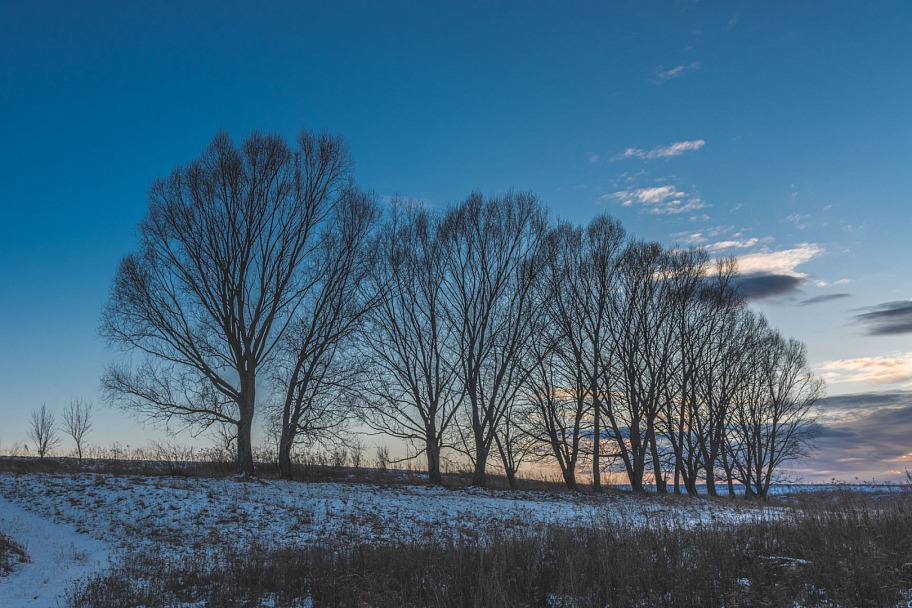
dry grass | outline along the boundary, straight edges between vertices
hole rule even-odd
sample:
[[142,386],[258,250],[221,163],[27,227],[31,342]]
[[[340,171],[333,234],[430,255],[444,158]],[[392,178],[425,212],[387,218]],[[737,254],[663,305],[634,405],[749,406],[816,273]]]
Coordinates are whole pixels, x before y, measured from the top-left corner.
[[29,561],[28,556],[23,546],[0,530],[0,576],[4,576],[10,573],[13,568],[16,564]]
[[84,584],[72,594],[71,607],[177,606],[184,602],[226,607],[259,606],[267,597],[277,606],[298,606],[309,596],[315,606],[437,606],[444,607],[583,606],[753,607],[776,606],[896,606],[912,588],[912,503],[906,495],[871,501],[865,496],[832,496],[817,504],[788,507],[775,517],[749,524],[709,526],[685,529],[672,520],[655,520],[647,530],[632,531],[609,526],[553,527],[543,531],[491,536],[479,542],[459,543],[441,537],[437,543],[386,545],[326,543],[310,547],[271,549],[263,545],[235,547],[226,544],[182,556],[146,552],[129,557],[123,565]]
[[[82,460],[64,457],[42,458],[15,456],[0,456],[0,473],[26,474],[43,473],[57,474],[96,473],[127,476],[171,476],[209,478],[224,478],[236,474],[234,462],[228,458],[191,459],[192,454],[180,453],[170,454],[135,452],[130,456],[145,456],[145,458],[86,458]],[[311,458],[301,458],[293,465],[294,479],[303,482],[344,482],[383,485],[422,485],[428,483],[425,471],[406,468],[380,468],[344,466],[332,463],[330,459],[322,456]],[[553,492],[567,492],[562,482],[538,476],[518,479],[519,489]],[[454,470],[444,475],[445,486],[453,488],[463,488],[471,485],[471,471]],[[256,475],[264,479],[276,479],[280,477],[277,464],[262,460],[256,463]],[[510,489],[506,477],[492,473],[488,475],[489,489]]]

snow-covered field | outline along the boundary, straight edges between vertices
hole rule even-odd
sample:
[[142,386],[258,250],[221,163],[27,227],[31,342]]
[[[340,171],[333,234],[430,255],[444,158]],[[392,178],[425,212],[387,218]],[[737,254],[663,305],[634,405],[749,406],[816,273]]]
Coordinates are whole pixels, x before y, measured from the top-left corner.
[[346,538],[371,542],[421,541],[437,539],[443,531],[449,537],[479,539],[492,531],[507,532],[553,524],[634,526],[664,518],[682,526],[741,521],[759,516],[758,509],[720,501],[645,498],[628,495],[608,494],[595,497],[562,493],[488,491],[475,489],[455,490],[405,485],[382,486],[352,483],[321,483],[152,476],[118,476],[98,473],[0,475],[0,529],[25,545],[31,562],[19,565],[12,574],[0,580],[0,607],[64,605],[61,600],[67,582],[103,568],[118,552],[151,543],[176,551],[207,546],[217,540],[257,541],[266,544],[300,544],[326,538]]

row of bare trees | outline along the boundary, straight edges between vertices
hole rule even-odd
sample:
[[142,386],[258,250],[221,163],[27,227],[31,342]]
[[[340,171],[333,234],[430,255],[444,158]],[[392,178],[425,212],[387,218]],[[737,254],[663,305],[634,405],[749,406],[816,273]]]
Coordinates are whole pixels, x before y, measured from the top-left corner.
[[803,344],[783,338],[746,305],[737,288],[737,268],[733,259],[712,260],[700,249],[671,250],[627,237],[619,223],[603,214],[584,227],[562,222],[549,226],[543,206],[532,195],[514,194],[486,199],[476,194],[438,215],[415,204],[395,204],[380,252],[380,283],[390,286],[388,298],[369,313],[363,351],[371,381],[362,394],[362,417],[373,427],[416,443],[427,456],[430,480],[439,481],[440,451],[446,448],[465,454],[474,466],[473,482],[482,486],[493,455],[512,486],[521,463],[545,459],[557,465],[569,489],[578,487],[577,474],[587,463],[596,489],[606,468],[621,469],[634,489],[641,490],[649,480],[663,493],[671,482],[675,491],[695,493],[701,480],[714,495],[720,474],[732,492],[737,481],[751,494],[766,495],[776,469],[808,448],[814,425],[813,407],[823,384],[809,373]]
[[317,441],[337,443],[350,419],[406,442],[427,459],[430,483],[441,483],[441,457],[450,452],[463,455],[472,465],[474,484],[485,485],[488,472],[497,466],[514,486],[519,467],[532,460],[554,461],[571,489],[585,466],[599,488],[604,470],[622,470],[635,490],[653,482],[657,489],[694,492],[699,479],[714,493],[718,477],[763,496],[779,465],[803,452],[813,425],[811,409],[822,387],[808,372],[802,344],[782,337],[746,306],[737,289],[737,268],[732,260],[713,261],[700,249],[674,250],[629,238],[616,220],[600,215],[584,227],[552,221],[535,195],[515,193],[487,198],[477,193],[441,212],[399,199],[386,211],[353,184],[350,158],[340,139],[304,132],[292,147],[279,137],[254,134],[239,146],[220,133],[200,158],[152,184],[148,213],[140,226],[140,250],[122,260],[103,319],[102,334],[137,358],[111,367],[102,381],[109,396],[126,408],[181,427],[230,429],[241,471],[253,471],[251,435],[255,410],[262,404],[274,429],[281,472],[290,477],[295,447]]

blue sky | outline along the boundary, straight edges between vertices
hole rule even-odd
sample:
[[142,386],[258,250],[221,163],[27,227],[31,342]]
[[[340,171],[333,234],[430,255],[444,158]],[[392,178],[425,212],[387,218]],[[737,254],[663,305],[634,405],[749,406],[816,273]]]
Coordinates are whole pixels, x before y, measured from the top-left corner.
[[[744,267],[761,276],[758,306],[783,331],[807,342],[815,369],[828,379],[832,400],[821,452],[804,475],[886,479],[912,464],[912,443],[887,436],[899,429],[912,433],[912,274],[909,270],[912,145],[912,44],[907,39],[912,7],[908,2],[729,2],[455,3],[389,2],[277,3],[70,3],[0,2],[0,178],[0,273],[0,382],[0,448],[25,437],[28,412],[44,403],[58,408],[75,396],[98,401],[98,378],[111,356],[95,333],[118,259],[131,249],[150,181],[197,155],[219,128],[241,137],[257,128],[292,136],[302,127],[340,133],[352,147],[359,183],[383,196],[403,194],[437,206],[461,199],[471,191],[533,190],[560,216],[581,222],[607,209],[638,236],[709,247],[717,254],[742,254]],[[141,444],[155,432],[114,410],[100,411],[93,442]]]

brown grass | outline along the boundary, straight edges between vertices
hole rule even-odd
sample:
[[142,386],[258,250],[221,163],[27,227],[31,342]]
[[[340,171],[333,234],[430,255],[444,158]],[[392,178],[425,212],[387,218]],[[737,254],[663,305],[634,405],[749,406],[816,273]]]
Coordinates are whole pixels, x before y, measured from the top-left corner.
[[29,559],[24,547],[6,534],[0,530],[0,576],[4,576],[10,573],[15,565],[22,562],[28,562]]
[[609,525],[588,525],[577,528],[558,527],[509,535],[495,533],[482,541],[460,544],[443,537],[437,543],[386,545],[327,543],[309,547],[269,549],[264,545],[238,547],[223,545],[181,556],[144,552],[131,557],[121,566],[82,585],[70,597],[70,607],[176,606],[183,602],[201,602],[209,606],[260,606],[264,598],[271,598],[277,606],[298,606],[308,596],[315,606],[438,606],[442,607],[585,606],[751,607],[782,606],[895,606],[912,591],[912,501],[904,495],[875,499],[857,495],[827,498],[821,502],[784,508],[779,515],[749,524],[708,526],[686,529],[673,520],[656,520],[645,530],[632,531]]
[[[66,457],[41,458],[17,456],[0,456],[0,473],[27,474],[41,473],[58,474],[97,473],[126,476],[172,476],[206,478],[224,478],[236,474],[235,464],[229,459],[212,458],[204,460],[186,459],[187,454],[134,454],[132,456],[143,455],[148,458],[86,458],[82,460]],[[384,485],[422,485],[428,483],[425,471],[406,468],[388,468],[384,469],[333,465],[327,458],[301,459],[293,465],[294,479],[303,482],[342,482]],[[566,492],[565,486],[559,481],[538,476],[518,479],[519,489],[555,492]],[[471,485],[471,472],[455,470],[443,475],[446,487],[463,488]],[[277,464],[260,460],[256,465],[256,475],[264,479],[276,479],[280,477]],[[488,473],[489,489],[510,489],[505,476]]]

